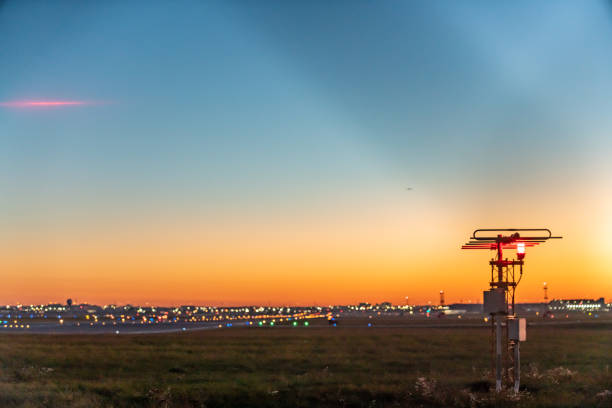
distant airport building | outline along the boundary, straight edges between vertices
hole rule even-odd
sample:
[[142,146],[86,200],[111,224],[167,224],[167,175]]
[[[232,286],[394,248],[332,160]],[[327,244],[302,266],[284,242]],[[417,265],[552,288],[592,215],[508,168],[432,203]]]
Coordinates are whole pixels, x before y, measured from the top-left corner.
[[606,309],[606,304],[603,297],[596,300],[592,299],[566,299],[552,300],[549,304],[550,310],[563,311],[600,311]]
[[455,303],[448,306],[449,310],[447,313],[453,314],[470,313],[482,313],[482,304],[478,303]]

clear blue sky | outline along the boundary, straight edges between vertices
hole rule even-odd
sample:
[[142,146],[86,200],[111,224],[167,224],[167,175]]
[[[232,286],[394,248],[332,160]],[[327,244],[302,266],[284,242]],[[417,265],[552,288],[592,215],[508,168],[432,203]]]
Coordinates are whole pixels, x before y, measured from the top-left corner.
[[[606,1],[512,2],[398,1],[118,2],[47,2],[9,1],[0,4],[0,102],[31,100],[84,100],[87,105],[50,108],[0,108],[0,219],[4,243],[19,231],[49,229],[72,223],[85,229],[98,222],[191,216],[223,223],[224,218],[265,220],[281,212],[298,217],[319,208],[342,215],[346,206],[367,207],[386,197],[409,209],[412,198],[405,198],[408,185],[422,198],[420,210],[434,201],[442,213],[424,215],[428,219],[460,217],[467,209],[492,209],[492,218],[519,207],[533,223],[542,218],[574,231],[588,220],[574,217],[590,202],[609,203],[612,194],[609,159],[612,155],[612,7]],[[462,238],[476,222],[492,220],[471,215],[455,231]],[[551,202],[573,220],[566,226],[561,215],[547,219]],[[495,198],[500,181],[511,195]],[[509,216],[501,222],[521,222],[520,218]],[[540,201],[526,205],[528,197]]]

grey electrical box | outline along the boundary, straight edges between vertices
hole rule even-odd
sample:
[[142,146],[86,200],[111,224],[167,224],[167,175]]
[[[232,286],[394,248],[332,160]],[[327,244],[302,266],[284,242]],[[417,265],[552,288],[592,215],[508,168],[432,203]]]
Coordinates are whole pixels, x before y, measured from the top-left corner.
[[491,289],[483,292],[483,313],[488,314],[505,313],[506,311],[505,293],[503,289]]
[[514,319],[508,320],[508,338],[512,340],[526,341],[526,318],[518,318]]

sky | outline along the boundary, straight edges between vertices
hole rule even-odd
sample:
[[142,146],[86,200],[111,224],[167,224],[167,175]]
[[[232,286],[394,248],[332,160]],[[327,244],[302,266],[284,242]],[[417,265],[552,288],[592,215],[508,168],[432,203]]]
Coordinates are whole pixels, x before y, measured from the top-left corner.
[[435,303],[442,289],[448,302],[479,302],[488,285],[490,252],[460,250],[475,228],[548,228],[564,238],[527,251],[524,277],[517,291],[518,301],[542,301],[542,282],[548,282],[550,298],[612,298],[612,75],[612,5],[606,1],[510,2],[462,1],[343,1],[91,2],[74,7],[70,2],[0,1],[0,303],[43,303],[71,298],[78,302],[150,304],[343,304],[360,302]]

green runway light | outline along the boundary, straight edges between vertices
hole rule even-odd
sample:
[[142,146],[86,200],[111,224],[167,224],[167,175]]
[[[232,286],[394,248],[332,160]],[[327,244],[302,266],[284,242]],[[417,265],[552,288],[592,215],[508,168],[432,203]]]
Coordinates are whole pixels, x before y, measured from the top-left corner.
[[297,326],[297,322],[294,321],[293,324],[293,326]]
[[270,326],[274,326],[274,322],[270,322]]
[[260,321],[259,323],[258,321],[258,325],[261,326],[264,324]]
[[307,321],[305,322],[304,323],[305,326],[309,326],[309,322]]

